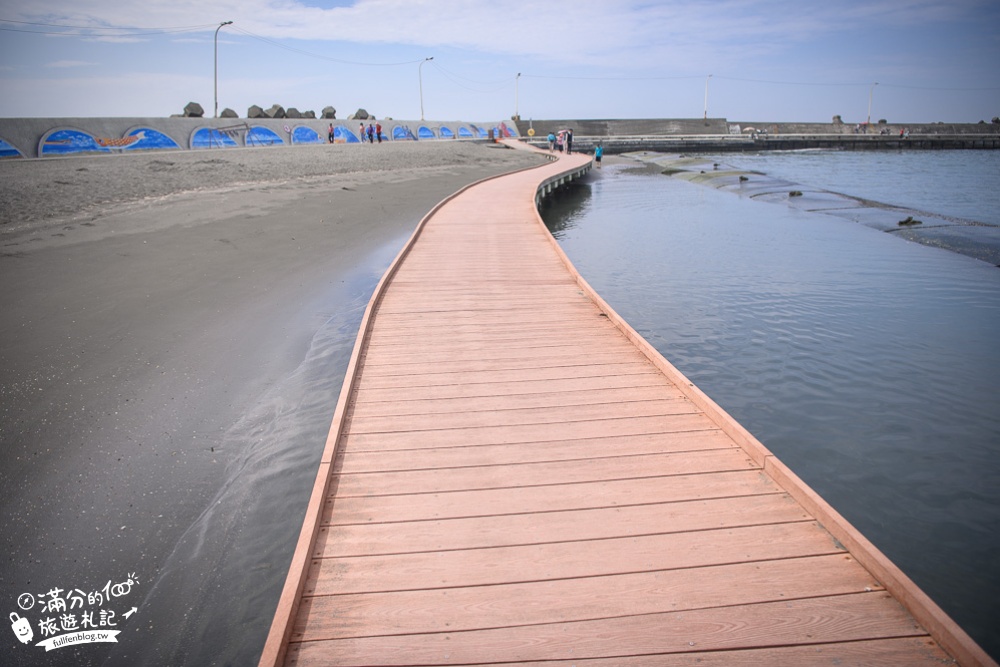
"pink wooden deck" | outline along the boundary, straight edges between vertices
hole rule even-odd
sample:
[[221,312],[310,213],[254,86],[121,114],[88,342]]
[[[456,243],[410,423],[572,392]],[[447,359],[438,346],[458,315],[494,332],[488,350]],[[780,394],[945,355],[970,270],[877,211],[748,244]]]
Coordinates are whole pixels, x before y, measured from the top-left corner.
[[954,656],[964,664],[995,664],[906,577],[753,438],[641,339],[578,276],[538,219],[534,201],[540,183],[587,168],[590,158],[576,155],[471,187],[432,211],[381,284],[362,326],[298,548],[260,665],[417,665],[502,663],[588,665],[879,664],[938,665]]

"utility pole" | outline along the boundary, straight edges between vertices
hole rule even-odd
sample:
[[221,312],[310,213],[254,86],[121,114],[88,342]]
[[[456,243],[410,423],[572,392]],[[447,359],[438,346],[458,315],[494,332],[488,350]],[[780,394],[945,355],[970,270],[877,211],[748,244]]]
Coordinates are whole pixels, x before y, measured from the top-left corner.
[[515,119],[518,120],[520,119],[519,112],[519,80],[521,76],[521,73],[517,73],[515,81]]
[[218,75],[217,71],[218,35],[220,29],[225,26],[233,23],[233,21],[224,21],[226,22],[221,22],[215,31],[214,42],[214,118],[218,118],[218,87],[217,85]]
[[[871,112],[872,102],[874,87],[879,84],[876,82],[871,85],[870,91],[868,109],[867,121],[866,125],[870,127]],[[866,133],[868,128],[866,126]]]
[[424,119],[424,111],[422,89],[422,65],[428,61],[433,60],[433,57],[427,57],[422,61],[418,67],[418,76],[420,92],[421,121],[425,120]]
[[704,112],[703,120],[707,120],[708,90],[709,92],[709,82],[712,77],[712,74],[709,74],[706,79],[705,89]]

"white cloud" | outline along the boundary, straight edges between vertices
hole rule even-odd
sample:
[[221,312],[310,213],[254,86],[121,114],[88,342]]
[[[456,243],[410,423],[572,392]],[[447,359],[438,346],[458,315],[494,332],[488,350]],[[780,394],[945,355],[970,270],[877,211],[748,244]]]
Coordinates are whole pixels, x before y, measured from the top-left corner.
[[971,0],[944,3],[939,0],[871,0],[863,2],[804,3],[788,0],[643,1],[639,0],[548,0],[542,4],[512,0],[358,0],[349,6],[322,8],[307,5],[297,0],[175,0],[152,0],[122,4],[108,0],[35,0],[16,14],[76,25],[131,26],[137,28],[173,28],[201,24],[208,33],[223,20],[236,21],[233,27],[272,39],[336,41],[375,44],[394,44],[428,48],[463,48],[487,53],[544,58],[553,62],[572,62],[581,66],[607,64],[623,67],[642,61],[703,59],[715,56],[745,58],[745,53],[779,51],[783,43],[809,40],[820,34],[856,29],[860,23],[890,26],[944,20],[970,12],[983,3]]

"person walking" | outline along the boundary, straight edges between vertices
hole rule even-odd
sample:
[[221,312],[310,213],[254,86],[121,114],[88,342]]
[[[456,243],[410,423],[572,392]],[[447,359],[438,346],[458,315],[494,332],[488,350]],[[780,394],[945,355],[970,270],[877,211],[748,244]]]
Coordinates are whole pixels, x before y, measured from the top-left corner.
[[556,137],[554,133],[550,132],[547,137],[548,145],[548,151],[553,152],[555,148]]
[[598,167],[600,167],[604,151],[603,146],[600,142],[595,149],[595,161]]
[[328,136],[328,141],[331,145],[332,144],[334,143],[335,135],[334,127],[332,123],[329,125]]
[[368,136],[368,140],[370,144],[374,144],[374,125],[370,123],[367,129]]
[[382,143],[382,127],[380,123],[376,123],[375,129],[378,142],[378,143]]
[[566,139],[566,153],[567,155],[571,153],[572,148],[573,132],[572,128],[567,130]]
[[364,122],[360,123],[360,139],[363,144],[366,140],[366,133],[364,123],[362,123]]

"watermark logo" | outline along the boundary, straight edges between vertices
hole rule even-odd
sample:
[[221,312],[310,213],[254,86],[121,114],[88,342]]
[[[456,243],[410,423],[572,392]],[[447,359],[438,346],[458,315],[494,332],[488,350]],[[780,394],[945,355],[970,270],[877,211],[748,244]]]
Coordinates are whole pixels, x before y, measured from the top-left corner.
[[114,609],[123,610],[127,605],[124,600],[139,583],[135,573],[130,573],[124,582],[114,583],[110,580],[101,588],[89,591],[54,587],[43,593],[23,592],[17,599],[18,608],[25,614],[30,612],[37,617],[34,629],[28,615],[23,616],[17,612],[10,612],[9,617],[14,634],[22,644],[29,644],[37,637],[42,639],[33,646],[42,647],[47,651],[67,646],[106,642],[117,643],[117,636],[121,631],[118,625],[138,611],[137,606],[129,608],[119,615]]

